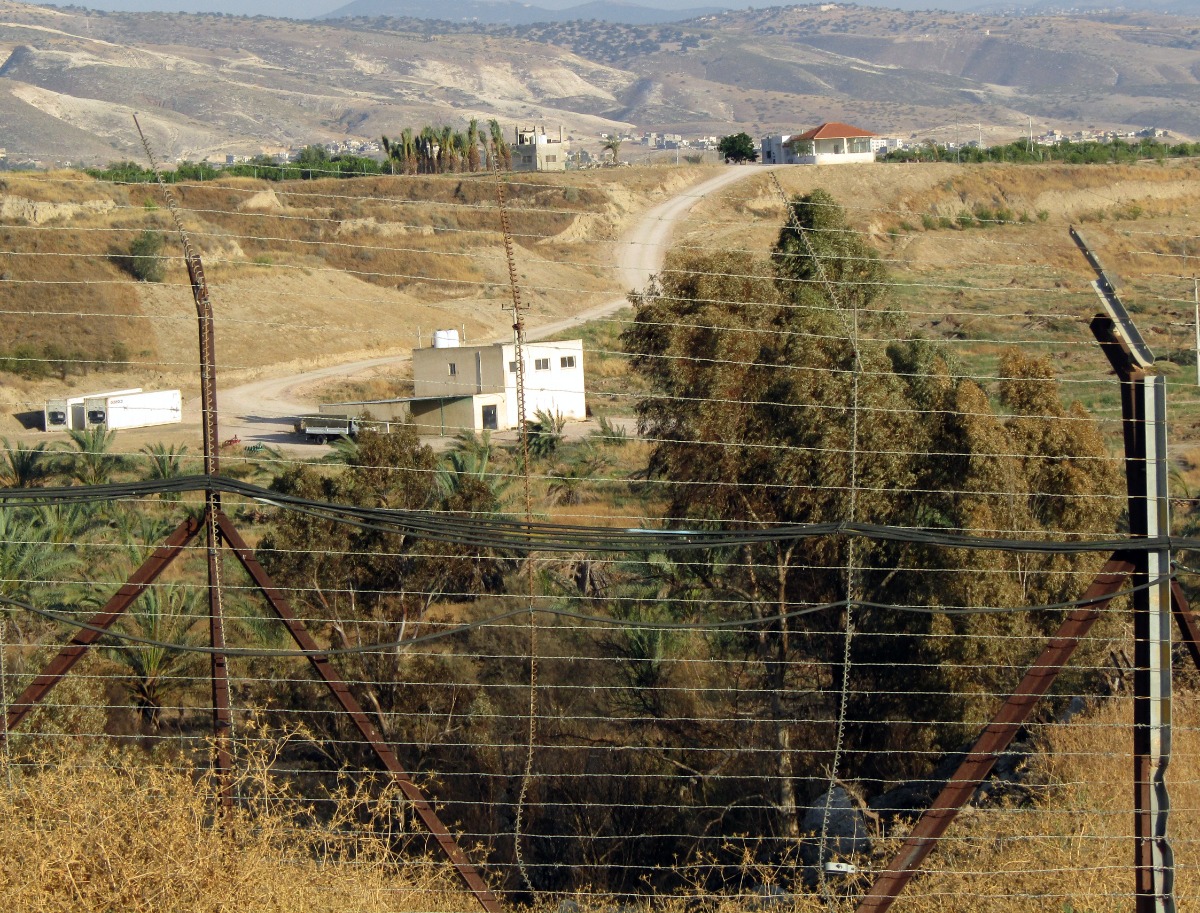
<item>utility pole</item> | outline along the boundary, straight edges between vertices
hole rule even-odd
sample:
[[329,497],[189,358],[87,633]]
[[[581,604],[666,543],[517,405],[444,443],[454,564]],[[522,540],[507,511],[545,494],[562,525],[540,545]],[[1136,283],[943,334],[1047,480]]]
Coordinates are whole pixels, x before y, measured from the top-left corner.
[[1173,852],[1167,837],[1169,799],[1165,777],[1171,751],[1172,668],[1172,598],[1167,456],[1165,376],[1153,373],[1154,358],[1118,296],[1116,283],[1078,232],[1073,227],[1070,234],[1098,276],[1092,284],[1106,312],[1093,319],[1091,328],[1120,381],[1129,499],[1129,530],[1132,537],[1161,541],[1163,545],[1137,553],[1134,565],[1134,763],[1135,913],[1175,913]]
[[1114,551],[1016,689],[992,719],[907,836],[895,859],[879,873],[855,913],[886,913],[1003,754],[1101,613],[1132,576],[1134,612],[1134,840],[1135,913],[1175,913],[1173,852],[1167,837],[1168,799],[1165,777],[1171,744],[1171,621],[1174,614],[1194,662],[1200,669],[1200,633],[1182,591],[1171,581],[1166,453],[1165,376],[1152,374],[1154,359],[1118,296],[1114,282],[1074,227],[1070,234],[1098,276],[1093,285],[1105,309],[1091,323],[1092,331],[1120,382],[1131,539],[1147,540],[1143,548]]

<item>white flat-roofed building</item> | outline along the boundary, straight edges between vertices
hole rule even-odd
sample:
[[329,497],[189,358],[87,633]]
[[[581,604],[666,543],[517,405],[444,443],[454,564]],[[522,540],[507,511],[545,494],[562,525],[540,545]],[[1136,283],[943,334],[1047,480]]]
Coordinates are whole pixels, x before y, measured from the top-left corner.
[[[436,330],[432,346],[412,350],[414,396],[400,399],[322,404],[321,412],[360,416],[367,414],[379,422],[410,421],[422,435],[447,435],[460,431],[509,430],[518,427],[517,368],[514,343],[502,343],[474,346],[460,346],[457,330]],[[525,364],[525,410],[527,420],[533,421],[538,410],[559,415],[568,420],[581,421],[587,417],[586,409],[582,339],[525,343],[522,348]]]
[[512,170],[517,171],[566,171],[568,144],[563,141],[561,126],[557,139],[550,137],[543,128],[516,128],[515,143],[511,148]]

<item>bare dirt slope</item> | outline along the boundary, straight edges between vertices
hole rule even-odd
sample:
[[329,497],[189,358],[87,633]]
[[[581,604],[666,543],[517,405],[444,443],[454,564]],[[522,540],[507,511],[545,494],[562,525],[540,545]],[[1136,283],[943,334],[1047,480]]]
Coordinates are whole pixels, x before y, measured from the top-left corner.
[[[216,317],[219,387],[228,398],[228,414],[251,414],[289,425],[297,412],[321,402],[316,380],[343,376],[403,359],[438,327],[458,327],[469,341],[498,338],[511,327],[511,294],[494,181],[452,176],[445,178],[309,182],[273,187],[249,180],[176,188],[189,234],[203,258]],[[27,344],[33,366],[45,368],[47,347],[60,347],[70,360],[69,377],[39,379],[0,374],[7,417],[0,420],[0,433],[15,434],[48,397],[93,390],[180,386],[193,398],[197,393],[195,308],[183,268],[173,260],[163,283],[132,282],[113,256],[144,229],[169,231],[154,187],[110,187],[73,174],[9,177],[5,204],[12,212],[0,230],[18,254],[7,263],[0,298],[7,319],[0,335],[0,354]],[[506,178],[506,196],[523,305],[532,331],[619,304],[628,288],[656,262],[671,223],[653,214],[643,229],[626,234],[646,214],[702,182],[740,176],[720,169],[683,167]],[[241,384],[257,384],[241,399],[232,391]],[[64,263],[79,281],[62,281]],[[230,427],[229,438],[247,429]]]
[[[393,371],[411,360],[408,355],[363,359],[243,384],[222,391],[222,433],[248,441],[264,441],[279,444],[290,440],[291,417],[316,408],[329,381]],[[640,215],[612,248],[614,273],[621,285],[621,292],[607,300],[549,320],[537,319],[530,323],[529,338],[543,338],[613,313],[627,304],[626,291],[641,290],[662,262],[677,224],[686,217],[691,208],[706,197],[751,175],[751,169],[727,169]],[[510,314],[503,306],[511,302],[493,300],[485,303],[494,324],[506,324],[503,331],[496,325],[480,328],[485,342],[511,339]],[[478,314],[480,302],[455,302],[462,314]]]
[[[510,290],[492,188],[454,178],[385,182],[307,182],[302,186],[239,182],[179,190],[194,239],[204,253],[218,319],[218,349],[223,435],[282,443],[294,414],[338,398],[349,377],[359,389],[394,391],[403,380],[408,352],[437,327],[464,327],[468,342],[504,338],[510,331]],[[1003,343],[1014,342],[1052,353],[1067,376],[1092,364],[1087,323],[1097,306],[1087,267],[1067,235],[1068,225],[1080,224],[1124,281],[1149,341],[1182,385],[1193,337],[1192,280],[1200,254],[1193,218],[1200,209],[1200,168],[1185,163],[1126,166],[958,166],[951,163],[779,169],[776,173],[786,195],[828,189],[893,270],[893,297],[924,334],[945,339],[958,356],[985,369]],[[28,201],[1,229],[11,249],[28,253],[6,259],[1,348],[25,339],[99,346],[89,375],[31,380],[0,373],[0,434],[39,436],[23,427],[47,397],[67,390],[181,386],[195,399],[195,313],[182,270],[174,266],[164,284],[134,283],[111,262],[111,245],[148,225],[166,226],[150,189],[105,187],[70,175],[8,179],[6,205]],[[614,308],[656,268],[665,236],[698,249],[769,250],[784,217],[783,202],[767,168],[738,166],[726,168],[629,168],[526,179],[509,186],[520,284],[532,334],[548,333]],[[125,366],[114,365],[113,339],[128,351]],[[1192,421],[1186,410],[1178,415],[1180,435],[1191,435]],[[180,429],[180,440],[198,441],[198,426]],[[52,314],[99,315],[47,322]],[[83,297],[61,297],[80,287]]]

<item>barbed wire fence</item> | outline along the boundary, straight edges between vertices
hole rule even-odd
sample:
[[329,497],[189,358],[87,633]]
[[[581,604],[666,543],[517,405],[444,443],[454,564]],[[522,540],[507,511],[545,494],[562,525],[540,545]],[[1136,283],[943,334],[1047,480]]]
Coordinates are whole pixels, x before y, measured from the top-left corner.
[[[590,437],[520,461],[499,437],[452,443],[458,466],[391,435],[361,442],[344,464],[317,470],[297,448],[222,454],[233,477],[190,477],[190,456],[111,441],[3,491],[0,656],[6,721],[29,682],[215,485],[299,621],[504,903],[695,903],[854,909],[1068,613],[1096,607],[1086,592],[1111,556],[1164,547],[1123,527],[1126,498],[1113,460],[1124,426],[1118,387],[1087,327],[1099,305],[1069,239],[1050,249],[1036,213],[943,229],[937,209],[846,208],[846,223],[817,225],[807,254],[774,243],[790,217],[765,180],[732,189],[747,216],[724,220],[697,212],[676,229],[677,251],[636,303],[584,334],[589,400],[605,421]],[[1063,673],[897,901],[900,909],[1105,908],[1133,899],[1133,643],[1129,595],[1162,582],[1165,571],[1132,587],[1120,579]],[[255,581],[235,567],[222,576],[235,810],[282,823],[277,865],[300,880],[312,866],[347,869],[365,895],[349,895],[348,909],[472,909],[414,808],[379,772],[368,741],[325,696],[320,674],[258,597]],[[503,283],[507,267],[488,184],[440,180],[424,201],[410,180],[269,187],[254,182],[174,186],[210,276],[219,333],[338,333],[334,312],[300,297],[278,325],[237,315],[247,273],[357,276],[334,305],[383,314],[412,289],[461,323]],[[9,805],[45,814],[42,834],[84,819],[59,779],[59,806],[34,803],[55,772],[130,796],[172,774],[219,794],[203,776],[212,748],[204,547],[183,544],[177,570],[159,577],[4,742]],[[157,220],[150,188],[118,187],[119,206],[76,211],[66,222],[5,225],[0,311],[59,324],[96,319],[98,336],[145,340],[145,349],[82,358],[6,343],[6,367],[41,375],[78,362],[110,377],[136,371],[180,378],[193,362],[174,327],[194,328],[178,276],[156,288],[123,277],[111,256]],[[594,201],[568,180],[511,176],[505,184],[530,312],[561,294],[588,303],[612,294],[611,269],[578,228]],[[1137,266],[1132,286],[1155,344],[1172,356],[1192,349],[1190,234],[1128,221],[1110,243]],[[1170,844],[1181,902],[1195,881],[1193,674],[1181,665],[1172,723]],[[890,243],[879,275],[857,244],[885,238],[889,225],[939,250],[945,269],[923,275]],[[71,202],[104,200],[111,188],[55,174],[22,181],[22,192]],[[1189,587],[1189,501],[1180,501],[1170,579]],[[35,412],[45,400],[35,379],[3,386],[6,412]],[[1168,373],[1167,397],[1177,429],[1191,416],[1190,379]],[[527,477],[542,503],[532,524],[507,489]],[[529,616],[537,622],[536,727],[530,727]],[[831,279],[789,267],[814,261],[834,271],[850,303],[821,294]],[[537,280],[553,265],[590,277],[571,288]],[[9,471],[44,437],[8,443]],[[91,460],[90,487],[57,484]],[[846,543],[853,542],[855,586],[847,586]],[[523,827],[515,822],[524,782],[529,788]],[[520,838],[529,884],[516,874]]]

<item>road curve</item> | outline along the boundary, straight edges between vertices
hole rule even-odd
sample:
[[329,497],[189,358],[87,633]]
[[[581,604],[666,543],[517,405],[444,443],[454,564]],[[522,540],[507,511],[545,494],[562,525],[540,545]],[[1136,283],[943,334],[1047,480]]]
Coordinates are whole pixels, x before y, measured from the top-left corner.
[[[295,441],[292,425],[294,416],[316,410],[317,403],[307,400],[299,390],[317,381],[340,377],[350,377],[374,369],[410,361],[411,355],[394,355],[339,364],[304,372],[252,382],[220,390],[218,394],[221,439],[237,437],[244,443],[260,442],[277,445]],[[674,228],[700,199],[750,175],[763,173],[761,168],[734,166],[649,210],[615,245],[614,256],[622,287],[639,291],[660,268],[670,244]],[[527,333],[529,339],[540,339],[615,312],[627,305],[627,296],[623,295],[566,318],[538,326]]]

